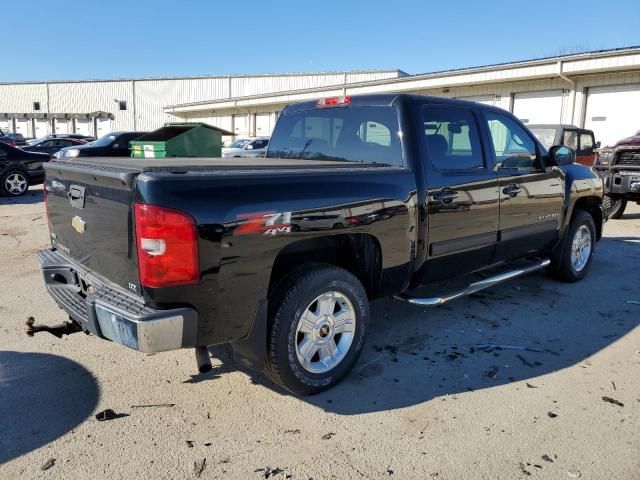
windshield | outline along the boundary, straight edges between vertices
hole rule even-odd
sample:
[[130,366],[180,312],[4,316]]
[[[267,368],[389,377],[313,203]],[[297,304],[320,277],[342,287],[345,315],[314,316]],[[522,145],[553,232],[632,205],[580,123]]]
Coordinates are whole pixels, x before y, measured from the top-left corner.
[[98,139],[93,142],[92,143],[93,146],[101,147],[105,147],[111,145],[116,138],[116,135],[110,134],[108,134]]
[[342,107],[319,109],[290,113],[283,113],[280,117],[270,141],[267,158],[279,158],[313,160],[327,160],[402,165],[402,155],[397,113],[394,107],[364,107]]
[[554,145],[556,133],[556,130],[552,128],[542,128],[530,127],[530,131],[534,134],[547,150]]
[[247,139],[239,139],[241,140],[237,140],[231,144],[230,144],[228,148],[241,148],[245,146],[250,141]]

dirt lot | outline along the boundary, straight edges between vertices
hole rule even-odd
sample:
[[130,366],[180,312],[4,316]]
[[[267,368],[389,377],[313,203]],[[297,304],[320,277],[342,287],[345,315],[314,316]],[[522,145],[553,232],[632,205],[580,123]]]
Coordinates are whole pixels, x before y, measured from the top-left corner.
[[[640,303],[640,265],[640,207],[632,206],[622,220],[608,222],[589,277],[579,284],[561,284],[538,273],[436,309],[425,310],[387,300],[375,301],[368,345],[354,371],[341,385],[322,395],[301,399],[287,395],[257,376],[237,370],[225,349],[213,348],[214,368],[210,374],[197,375],[192,350],[145,355],[80,333],[59,340],[44,333],[28,339],[22,332],[22,323],[28,314],[45,323],[58,323],[66,318],[46,294],[33,252],[49,245],[41,189],[34,189],[21,200],[0,199],[0,339],[0,478],[110,478],[231,478],[235,479],[414,478],[455,479],[576,478],[630,480],[640,478]],[[122,416],[110,421],[96,421],[95,414],[108,408]],[[484,344],[528,346],[529,350],[478,348]]]

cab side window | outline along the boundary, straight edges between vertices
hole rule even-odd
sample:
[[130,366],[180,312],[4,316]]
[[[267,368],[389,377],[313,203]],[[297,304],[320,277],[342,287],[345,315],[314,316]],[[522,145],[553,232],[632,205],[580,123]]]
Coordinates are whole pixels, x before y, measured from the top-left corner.
[[577,132],[573,131],[565,131],[564,133],[563,144],[564,145],[573,149],[576,150],[578,149],[578,141]]
[[523,172],[539,171],[541,167],[537,153],[536,144],[523,127],[509,117],[490,111],[486,111],[487,124],[491,139],[491,143],[496,161],[496,169],[514,169]]
[[580,142],[579,149],[580,152],[591,153],[594,147],[594,143],[592,134],[588,133],[581,133],[579,141]]
[[424,142],[429,160],[434,167],[440,171],[471,170],[484,168],[484,163],[479,135],[473,114],[468,109],[453,107],[429,106],[424,108],[423,114],[424,128]]

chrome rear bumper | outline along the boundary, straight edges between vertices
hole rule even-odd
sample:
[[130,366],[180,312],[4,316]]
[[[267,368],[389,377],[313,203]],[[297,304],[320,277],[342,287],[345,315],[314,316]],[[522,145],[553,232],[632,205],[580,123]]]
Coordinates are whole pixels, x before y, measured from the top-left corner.
[[101,338],[105,338],[138,351],[149,353],[192,347],[196,346],[196,339],[198,318],[196,310],[189,308],[179,308],[163,310],[151,308],[143,303],[141,299],[133,296],[124,290],[99,278],[68,257],[55,250],[38,251],[38,260],[41,266],[47,290],[61,308],[85,330],[90,332]]

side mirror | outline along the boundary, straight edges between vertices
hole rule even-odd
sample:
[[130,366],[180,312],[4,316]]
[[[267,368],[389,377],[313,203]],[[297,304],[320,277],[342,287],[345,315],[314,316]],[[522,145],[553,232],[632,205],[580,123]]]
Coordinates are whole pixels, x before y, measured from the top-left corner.
[[555,145],[550,148],[548,154],[548,158],[552,164],[556,166],[567,165],[574,163],[576,159],[576,154],[575,150],[565,146],[561,145]]
[[597,149],[601,147],[601,143],[602,142],[598,141],[596,142],[595,143],[594,148]]

